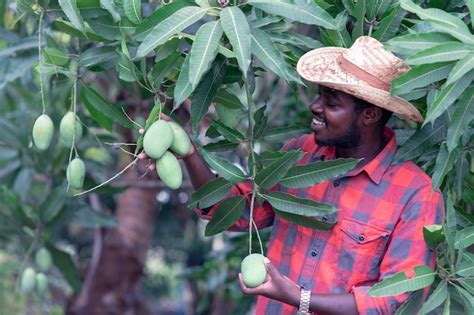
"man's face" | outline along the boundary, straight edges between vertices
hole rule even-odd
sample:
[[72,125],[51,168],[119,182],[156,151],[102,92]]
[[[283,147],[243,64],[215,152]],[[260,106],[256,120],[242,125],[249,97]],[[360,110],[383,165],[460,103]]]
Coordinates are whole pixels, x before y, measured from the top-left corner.
[[335,146],[341,148],[352,148],[358,146],[360,142],[361,132],[358,123],[359,113],[355,111],[355,99],[350,95],[343,92],[320,86],[320,96],[309,106],[313,116],[311,127],[314,132],[317,144],[327,146]]

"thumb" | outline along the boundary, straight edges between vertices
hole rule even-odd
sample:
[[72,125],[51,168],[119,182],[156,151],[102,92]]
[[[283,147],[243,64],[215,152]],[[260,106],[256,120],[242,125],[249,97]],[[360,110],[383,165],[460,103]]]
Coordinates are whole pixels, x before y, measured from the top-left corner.
[[264,261],[267,271],[270,275],[273,275],[278,272],[276,268],[266,256],[263,261]]

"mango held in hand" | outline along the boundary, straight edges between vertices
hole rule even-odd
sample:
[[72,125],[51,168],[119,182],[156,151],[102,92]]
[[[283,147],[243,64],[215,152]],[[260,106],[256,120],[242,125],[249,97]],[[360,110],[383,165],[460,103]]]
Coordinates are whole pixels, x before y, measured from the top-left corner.
[[38,149],[42,151],[46,150],[49,146],[51,142],[54,130],[54,126],[53,122],[49,116],[44,114],[37,118],[34,124],[32,131],[33,142]]
[[72,188],[79,189],[81,189],[83,185],[85,174],[85,165],[83,161],[79,158],[74,158],[69,164],[67,168],[66,174],[67,180],[69,184]]
[[187,155],[189,153],[191,146],[191,142],[188,135],[184,129],[176,123],[171,121],[169,123],[172,129],[174,137],[173,141],[170,147],[171,150],[180,155],[183,156]]
[[163,154],[161,158],[156,161],[156,170],[162,182],[171,189],[176,189],[180,187],[182,183],[182,173],[179,162],[173,154],[168,151]]
[[37,275],[36,273],[36,286],[37,292],[41,295],[45,293],[47,291],[48,287],[48,279],[46,275],[42,273],[38,273]]
[[151,158],[156,159],[160,158],[171,145],[174,138],[173,131],[170,125],[167,121],[162,120],[158,120],[152,124],[146,132],[143,139],[143,147],[146,154]]
[[63,145],[67,147],[71,147],[74,143],[75,144],[79,141],[82,136],[83,129],[81,124],[76,114],[70,111],[71,112],[66,113],[61,120],[59,130],[60,136],[60,140]]
[[23,272],[21,276],[20,285],[21,291],[25,293],[29,293],[33,291],[35,287],[36,275],[35,271],[32,268],[28,267]]
[[52,258],[50,252],[45,248],[41,248],[37,253],[35,257],[35,261],[37,266],[39,267],[39,269],[46,272],[47,271],[51,268],[52,264]]
[[264,261],[264,256],[260,254],[251,254],[246,256],[241,263],[241,271],[244,284],[248,287],[253,288],[258,286],[265,282],[267,276],[267,272],[266,267]]

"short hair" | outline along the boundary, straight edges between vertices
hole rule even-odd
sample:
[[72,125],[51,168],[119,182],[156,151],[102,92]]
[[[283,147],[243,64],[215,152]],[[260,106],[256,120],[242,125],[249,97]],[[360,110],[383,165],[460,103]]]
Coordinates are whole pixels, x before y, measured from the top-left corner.
[[382,116],[379,122],[383,126],[386,124],[393,114],[394,113],[381,107],[379,107],[362,99],[353,96],[355,101],[355,108],[354,108],[357,113],[361,113],[364,109],[372,107],[378,107],[382,112]]

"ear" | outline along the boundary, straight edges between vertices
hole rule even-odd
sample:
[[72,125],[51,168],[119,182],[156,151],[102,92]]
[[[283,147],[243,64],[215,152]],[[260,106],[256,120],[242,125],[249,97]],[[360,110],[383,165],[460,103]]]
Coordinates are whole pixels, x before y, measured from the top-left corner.
[[382,118],[382,110],[378,107],[374,106],[370,106],[372,107],[365,108],[362,113],[362,120],[365,125],[368,125],[376,123]]

